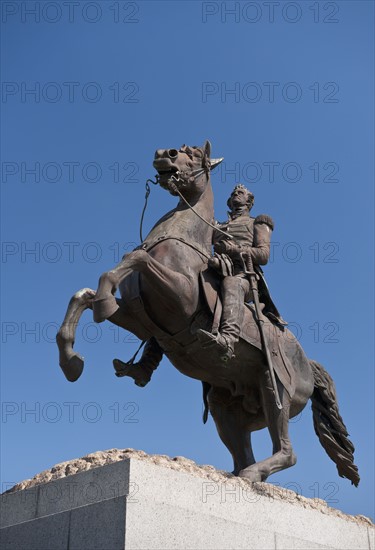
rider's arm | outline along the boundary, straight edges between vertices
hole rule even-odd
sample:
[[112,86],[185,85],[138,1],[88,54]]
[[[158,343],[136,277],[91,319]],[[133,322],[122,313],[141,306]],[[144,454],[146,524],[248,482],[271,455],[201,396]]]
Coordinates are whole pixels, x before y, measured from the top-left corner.
[[257,265],[264,265],[268,262],[270,254],[270,245],[271,237],[274,226],[272,218],[264,213],[255,218],[254,223],[254,230],[253,245],[250,250],[253,263]]
[[220,225],[222,225],[216,220],[215,219],[214,224],[215,228],[212,235],[212,243],[213,245],[220,240],[223,236],[217,229],[220,229]]
[[213,232],[212,241],[214,248],[215,252],[223,253],[227,253],[226,247],[226,243],[230,242],[228,237],[223,234],[227,229],[227,223],[221,223],[215,220],[215,228]]

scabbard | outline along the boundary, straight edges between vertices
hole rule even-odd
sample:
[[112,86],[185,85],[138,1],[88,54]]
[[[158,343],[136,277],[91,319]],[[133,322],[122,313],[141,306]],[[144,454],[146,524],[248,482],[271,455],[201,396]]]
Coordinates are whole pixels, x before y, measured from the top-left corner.
[[281,411],[282,406],[279,394],[270,352],[263,324],[265,324],[261,316],[259,297],[256,274],[254,270],[250,253],[242,253],[241,255],[245,268],[245,273],[249,280],[255,306],[256,320],[258,325],[263,349],[266,356],[266,360],[271,380],[272,387],[275,398],[276,405]]

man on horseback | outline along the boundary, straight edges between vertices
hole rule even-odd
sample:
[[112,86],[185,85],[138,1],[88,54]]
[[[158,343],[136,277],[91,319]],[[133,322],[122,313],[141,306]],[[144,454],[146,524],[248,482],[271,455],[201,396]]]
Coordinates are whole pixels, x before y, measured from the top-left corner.
[[[139,386],[146,386],[165,353],[173,366],[183,374],[202,382],[205,407],[203,421],[211,414],[221,439],[233,456],[234,474],[252,481],[266,481],[269,476],[294,465],[296,460],[288,432],[288,420],[300,413],[311,397],[315,430],[324,448],[337,467],[340,476],[349,478],[356,486],[359,481],[358,470],[354,463],[353,447],[339,413],[333,381],[321,365],[308,359],[295,336],[286,328],[270,298],[260,267],[268,262],[273,223],[269,216],[249,217],[255,197],[242,185],[237,185],[228,200],[229,218],[226,223],[214,225],[214,200],[209,171],[223,159],[211,159],[211,145],[207,140],[202,147],[183,146],[179,149],[157,149],[152,166],[157,170],[156,183],[180,200],[176,207],[160,218],[138,248],[125,256],[118,265],[101,275],[97,291],[85,287],[72,296],[63,322],[56,336],[59,352],[59,364],[67,380],[74,383],[83,373],[84,359],[73,348],[77,325],[84,310],[92,309],[95,322],[108,321],[136,335],[145,345],[139,364],[134,363],[135,356],[127,363],[114,359],[117,376],[131,376]],[[272,441],[272,456],[258,462],[254,458],[250,438],[251,433],[265,427],[269,430]],[[220,359],[231,360],[230,369]],[[244,304],[244,300],[253,300],[251,305]],[[121,298],[114,297],[118,288]],[[212,257],[212,244],[216,253]],[[215,277],[214,268],[220,273]]]
[[[251,261],[257,275],[260,299],[264,306],[263,311],[272,321],[282,325],[286,324],[282,319],[271,299],[260,266],[267,264],[269,259],[271,235],[274,228],[273,222],[270,216],[262,214],[254,218],[250,217],[250,211],[254,203],[254,195],[240,183],[234,189],[227,202],[229,208],[228,221],[217,225],[221,232],[216,231],[213,236],[215,257],[208,263],[217,270],[223,277],[221,288],[223,307],[220,329],[219,333],[215,335],[203,330],[198,330],[198,337],[205,346],[215,345],[218,349],[222,360],[227,361],[234,357],[234,345],[238,342],[244,313],[243,303],[253,300],[249,276],[247,272],[247,264]],[[223,235],[223,231],[228,233],[228,238]]]
[[[234,355],[234,347],[239,338],[244,312],[243,303],[253,299],[249,278],[246,267],[249,255],[257,275],[260,299],[263,307],[263,314],[269,317],[271,321],[281,325],[285,324],[271,298],[260,267],[269,261],[271,236],[274,226],[272,219],[267,215],[262,214],[253,219],[249,215],[254,202],[254,195],[241,184],[237,184],[232,192],[227,202],[229,209],[227,222],[217,224],[218,230],[214,232],[213,241],[215,255],[209,262],[209,266],[219,272],[222,277],[221,289],[223,308],[219,333],[215,335],[200,328],[197,335],[204,347],[215,346],[218,350],[222,361],[229,361]],[[158,366],[163,356],[163,352],[155,338],[151,338],[146,344],[139,363],[124,363],[118,359],[113,362],[118,376],[126,375],[132,377],[137,385],[143,387],[149,382],[154,371]],[[228,233],[227,239],[223,233]]]

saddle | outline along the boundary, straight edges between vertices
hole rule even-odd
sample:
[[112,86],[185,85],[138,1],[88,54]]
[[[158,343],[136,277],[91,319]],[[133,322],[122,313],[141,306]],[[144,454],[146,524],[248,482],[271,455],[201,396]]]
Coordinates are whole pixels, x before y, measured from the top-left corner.
[[[217,333],[219,329],[222,307],[222,303],[220,295],[220,277],[214,269],[208,268],[200,273],[199,278],[200,289],[207,312],[201,310],[194,319],[192,325],[188,326],[180,332],[172,334],[159,326],[152,320],[145,308],[139,286],[139,272],[134,272],[130,278],[128,290],[128,297],[127,308],[129,313],[137,317],[138,323],[143,325],[144,331],[139,337],[147,340],[154,336],[166,355],[171,359],[178,356],[194,354],[201,345],[195,334],[198,328],[203,328]],[[293,369],[287,357],[284,344],[285,340],[284,333],[285,327],[276,324],[263,314],[264,328],[267,335],[275,373],[288,394],[292,398],[295,391],[295,377]],[[253,304],[244,304],[244,320],[240,338],[263,352],[263,348]]]
[[[267,341],[270,351],[274,370],[281,383],[291,398],[293,397],[295,390],[295,376],[294,371],[286,354],[284,342],[285,326],[277,322],[277,321],[271,310],[269,317],[267,314],[270,308],[266,306],[263,310],[262,317],[264,330],[267,337]],[[220,294],[220,279],[217,273],[213,269],[209,268],[200,273],[200,285],[202,294],[207,305],[213,317],[211,333],[217,334],[219,330],[220,322],[222,311],[222,302]],[[244,318],[240,334],[241,339],[264,352],[256,317],[255,306],[251,303],[244,303]]]

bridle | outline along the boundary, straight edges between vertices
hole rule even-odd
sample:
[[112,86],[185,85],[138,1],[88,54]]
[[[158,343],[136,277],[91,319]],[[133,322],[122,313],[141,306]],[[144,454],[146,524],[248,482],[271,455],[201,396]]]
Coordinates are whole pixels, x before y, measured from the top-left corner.
[[[202,161],[204,162],[205,166],[191,171],[190,173],[186,172],[178,171],[171,175],[167,184],[168,190],[179,195],[180,199],[186,204],[188,208],[192,210],[196,216],[200,218],[204,223],[212,228],[216,231],[222,233],[226,238],[233,239],[233,236],[214,225],[201,216],[188,201],[187,201],[178,188],[177,184],[187,182],[192,177],[194,177],[194,182],[201,176],[204,174],[208,177],[210,170],[216,167],[224,158],[216,159],[206,159]],[[145,185],[146,190],[144,207],[141,215],[140,226],[140,237],[141,243],[143,242],[142,227],[148,200],[151,190],[149,182],[155,185],[160,184],[160,175],[156,174],[154,182],[152,179],[147,179]],[[186,153],[186,151],[180,151]]]

